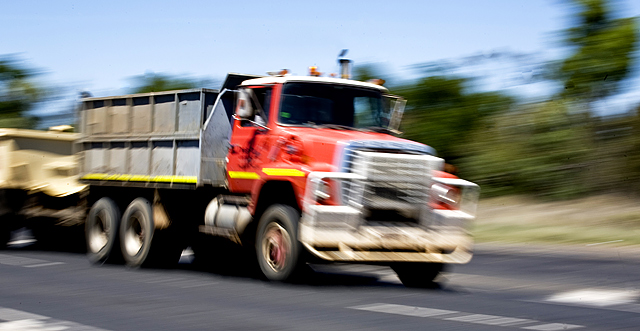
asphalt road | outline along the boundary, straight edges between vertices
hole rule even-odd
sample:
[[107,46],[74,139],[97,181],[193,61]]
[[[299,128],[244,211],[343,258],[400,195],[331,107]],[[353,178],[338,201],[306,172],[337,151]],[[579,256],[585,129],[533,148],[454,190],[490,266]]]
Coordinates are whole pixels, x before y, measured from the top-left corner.
[[220,273],[196,269],[187,250],[176,269],[128,269],[120,265],[90,265],[83,254],[75,252],[45,250],[28,242],[18,241],[8,250],[0,251],[0,330],[86,330],[426,330],[640,330],[640,261],[633,251],[599,248],[566,250],[562,248],[480,245],[471,263],[456,267],[439,279],[438,285],[431,289],[411,289],[403,287],[390,269],[376,266],[358,265],[313,266],[317,271],[305,282],[298,284],[270,283],[239,272]]

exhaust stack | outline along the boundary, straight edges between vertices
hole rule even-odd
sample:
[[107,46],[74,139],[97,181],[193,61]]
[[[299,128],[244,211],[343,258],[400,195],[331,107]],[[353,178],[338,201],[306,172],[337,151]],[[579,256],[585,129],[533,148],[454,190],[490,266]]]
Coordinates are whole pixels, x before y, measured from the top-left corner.
[[351,60],[344,57],[348,51],[348,49],[343,49],[340,53],[338,57],[338,62],[340,66],[340,74],[341,78],[345,79],[349,79],[351,78],[350,73],[350,65],[352,61]]

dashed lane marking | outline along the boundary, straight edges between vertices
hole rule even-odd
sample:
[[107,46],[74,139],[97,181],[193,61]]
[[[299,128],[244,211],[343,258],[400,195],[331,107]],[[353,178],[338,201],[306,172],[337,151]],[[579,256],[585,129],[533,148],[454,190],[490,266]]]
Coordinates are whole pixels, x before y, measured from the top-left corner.
[[10,330],[13,331],[92,331],[107,331],[107,330],[90,326],[68,321],[54,319],[50,317],[31,313],[14,309],[0,307],[0,331]]
[[506,327],[517,327],[528,330],[551,331],[569,330],[583,327],[582,325],[578,325],[562,323],[546,323],[531,319],[526,319],[492,315],[469,313],[458,311],[419,307],[394,304],[376,303],[374,304],[349,307],[347,308],[352,309],[408,316],[434,318],[443,320],[468,323]]
[[43,263],[31,265],[25,265],[24,267],[30,268],[43,267],[55,265],[66,264],[62,262],[49,262],[47,263]]
[[465,322],[480,324],[502,326],[512,326],[530,323],[536,323],[537,321],[529,319],[513,318],[493,315],[475,314],[471,314],[448,318],[444,318],[447,320]]
[[393,304],[386,304],[378,303],[378,304],[350,307],[351,309],[366,310],[370,311],[402,315],[420,317],[432,317],[437,316],[455,314],[460,312],[457,311],[445,310],[429,308],[415,307]]
[[558,303],[574,304],[601,307],[605,307],[633,303],[640,295],[640,293],[636,291],[607,289],[585,289],[575,291],[563,292],[550,296],[546,301]]
[[4,254],[0,254],[0,264],[15,266],[30,267],[39,267],[57,265],[62,264],[66,264],[63,262],[55,262],[37,259],[23,257],[15,256]]
[[564,330],[573,329],[582,326],[564,324],[560,323],[549,323],[551,324],[546,324],[538,325],[527,327],[523,327],[522,329],[530,330],[545,331],[553,331]]
[[608,289],[586,289],[582,290],[571,291],[558,293],[541,300],[522,300],[522,301],[539,303],[560,305],[582,307],[640,314],[640,304],[635,302],[640,298],[640,293],[636,290]]

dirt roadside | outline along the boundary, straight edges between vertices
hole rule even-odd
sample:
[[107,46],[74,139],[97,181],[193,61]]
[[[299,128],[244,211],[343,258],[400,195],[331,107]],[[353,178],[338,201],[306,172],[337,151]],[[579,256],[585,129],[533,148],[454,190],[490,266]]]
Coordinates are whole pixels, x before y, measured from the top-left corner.
[[478,217],[472,230],[476,243],[495,246],[509,244],[518,246],[547,245],[569,245],[583,247],[602,248],[607,247],[640,246],[640,199],[636,197],[617,195],[602,195],[580,199],[565,201],[541,202],[532,198],[517,196],[501,197],[481,200],[478,209]]

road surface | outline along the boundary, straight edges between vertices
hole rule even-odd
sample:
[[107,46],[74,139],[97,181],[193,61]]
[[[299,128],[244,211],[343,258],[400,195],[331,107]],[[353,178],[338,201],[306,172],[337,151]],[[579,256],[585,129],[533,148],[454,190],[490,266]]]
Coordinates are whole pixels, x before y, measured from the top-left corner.
[[270,283],[239,272],[220,273],[195,269],[187,249],[176,269],[129,269],[120,265],[90,265],[82,253],[44,250],[26,240],[14,241],[12,247],[0,253],[0,330],[67,330],[71,331],[124,330],[482,330],[640,330],[640,261],[634,251],[592,248],[569,251],[556,247],[547,248],[479,245],[471,264],[456,267],[439,279],[439,285],[429,289],[404,288],[389,268],[364,265],[314,265],[316,271],[308,281],[298,284]]

